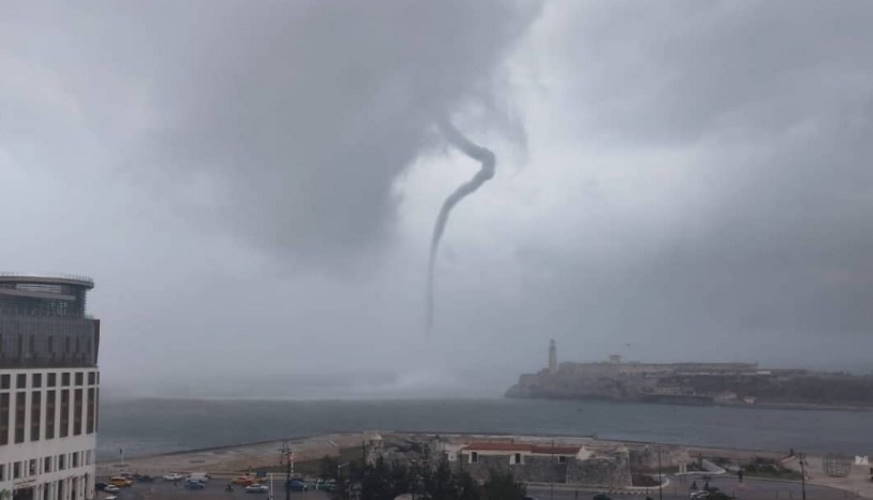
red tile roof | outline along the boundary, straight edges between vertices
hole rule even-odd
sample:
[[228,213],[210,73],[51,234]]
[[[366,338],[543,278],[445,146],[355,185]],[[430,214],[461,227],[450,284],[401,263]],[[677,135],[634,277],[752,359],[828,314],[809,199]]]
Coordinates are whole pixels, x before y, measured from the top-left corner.
[[503,442],[474,442],[465,446],[463,449],[473,451],[495,451],[518,452],[524,452],[540,454],[576,455],[580,450],[582,446],[554,446],[541,444],[525,443]]

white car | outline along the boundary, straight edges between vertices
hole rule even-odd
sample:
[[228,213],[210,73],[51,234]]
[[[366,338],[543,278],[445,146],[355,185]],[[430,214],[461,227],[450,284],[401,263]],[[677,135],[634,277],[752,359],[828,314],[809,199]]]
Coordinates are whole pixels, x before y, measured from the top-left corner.
[[103,500],[117,500],[118,497],[114,495],[112,495],[104,498]]
[[266,493],[270,490],[266,485],[262,484],[252,484],[245,488],[246,493]]
[[163,476],[163,479],[167,481],[180,481],[186,477],[182,474],[178,473],[170,473]]
[[120,488],[119,487],[112,484],[109,484],[102,490],[108,493],[115,493],[119,492]]

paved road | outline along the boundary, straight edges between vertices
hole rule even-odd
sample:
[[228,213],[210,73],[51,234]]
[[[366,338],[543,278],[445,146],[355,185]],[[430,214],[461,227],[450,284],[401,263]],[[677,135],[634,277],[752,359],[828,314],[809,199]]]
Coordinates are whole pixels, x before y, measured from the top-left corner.
[[[246,493],[243,487],[234,486],[234,492],[226,492],[224,488],[226,484],[226,480],[212,479],[204,490],[189,490],[183,487],[181,482],[175,486],[172,482],[157,481],[153,483],[138,483],[128,488],[122,488],[117,495],[119,500],[174,500],[178,499],[191,500],[268,500],[268,494],[260,494]],[[325,492],[313,491],[315,492],[291,492],[291,500],[326,500],[330,498]],[[276,500],[284,500],[285,495],[278,480],[275,485]],[[97,500],[102,500],[110,494],[98,491]]]
[[[224,492],[225,480],[213,479],[205,490],[188,490],[180,485],[176,486],[171,483],[159,481],[154,483],[139,483],[129,488],[122,489],[118,496],[118,500],[268,500],[268,494],[246,494],[243,487],[235,487],[233,492]],[[802,500],[800,483],[748,479],[742,484],[732,477],[714,477],[710,484],[730,494],[735,495],[738,500]],[[548,487],[528,487],[528,494],[540,500],[590,500],[596,493],[589,491],[576,491],[557,487],[552,490]],[[807,500],[844,500],[858,498],[847,492],[821,486],[807,485]],[[672,477],[670,485],[663,490],[663,500],[687,500],[690,482]],[[326,500],[330,497],[323,492],[291,492],[291,500]],[[645,499],[645,495],[623,495],[609,494],[613,500]],[[278,481],[275,500],[284,500],[284,491],[278,488]],[[98,491],[97,500],[101,500],[110,495]],[[654,499],[658,499],[658,492],[655,488],[650,495]],[[704,482],[697,480],[698,486],[702,486]]]
[[[743,483],[739,483],[734,477],[714,477],[710,484],[719,488],[723,491],[734,496],[739,500],[801,500],[802,496],[800,483],[792,482],[757,480],[747,478]],[[589,491],[580,491],[543,487],[532,488],[528,487],[528,494],[540,500],[590,500],[596,493]],[[822,486],[806,485],[807,500],[843,500],[859,498],[848,492]],[[689,496],[689,487],[692,482],[671,477],[671,482],[663,491],[663,500],[687,500]],[[646,495],[628,495],[608,494],[613,500],[644,499]],[[658,499],[658,489],[652,489],[651,498]],[[704,482],[697,480],[697,486],[702,487]]]

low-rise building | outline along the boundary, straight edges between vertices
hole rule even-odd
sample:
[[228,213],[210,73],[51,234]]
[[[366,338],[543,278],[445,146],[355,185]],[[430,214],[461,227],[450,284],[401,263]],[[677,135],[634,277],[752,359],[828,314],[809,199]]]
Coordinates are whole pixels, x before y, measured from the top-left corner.
[[618,448],[608,451],[598,450],[593,452],[582,445],[557,445],[539,442],[505,442],[484,441],[469,443],[461,448],[456,461],[457,467],[469,471],[474,478],[485,480],[492,470],[509,470],[517,480],[528,482],[571,483],[611,486],[626,486],[631,484],[631,477],[628,465],[628,453],[626,449]]

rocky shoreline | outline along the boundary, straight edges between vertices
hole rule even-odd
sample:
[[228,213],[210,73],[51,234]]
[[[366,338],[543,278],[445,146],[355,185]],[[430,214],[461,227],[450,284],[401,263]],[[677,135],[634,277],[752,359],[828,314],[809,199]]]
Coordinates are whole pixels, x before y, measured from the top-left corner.
[[606,396],[580,395],[576,396],[540,394],[534,395],[520,394],[510,390],[503,396],[510,399],[558,400],[563,401],[604,401],[612,403],[636,403],[689,406],[704,406],[749,409],[772,409],[810,411],[839,411],[868,412],[873,411],[873,405],[849,405],[802,403],[757,401],[753,404],[731,401],[721,401],[710,398],[683,399],[679,398],[662,399],[648,398],[632,398],[620,399]]

